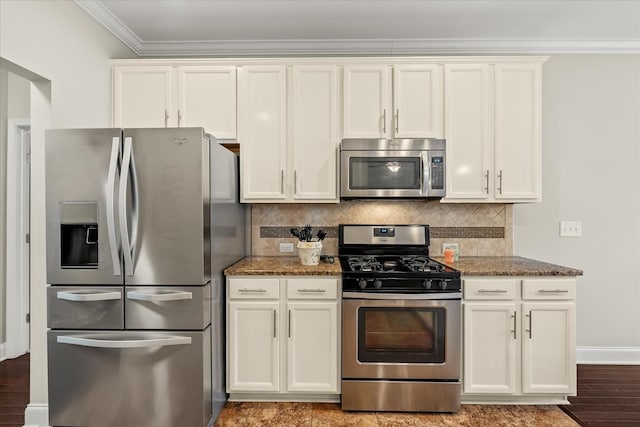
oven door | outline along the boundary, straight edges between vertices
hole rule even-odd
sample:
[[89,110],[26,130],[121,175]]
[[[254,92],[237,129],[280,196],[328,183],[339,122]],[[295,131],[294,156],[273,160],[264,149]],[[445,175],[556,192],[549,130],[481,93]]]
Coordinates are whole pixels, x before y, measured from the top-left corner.
[[381,151],[373,150],[371,151],[341,151],[341,198],[396,197],[427,197],[430,179],[428,151]]
[[419,298],[447,298],[446,294],[430,294],[428,295],[411,295],[403,299],[343,299],[343,331],[342,338],[343,358],[342,362],[343,379],[415,379],[458,380],[461,376],[461,299],[415,299]]

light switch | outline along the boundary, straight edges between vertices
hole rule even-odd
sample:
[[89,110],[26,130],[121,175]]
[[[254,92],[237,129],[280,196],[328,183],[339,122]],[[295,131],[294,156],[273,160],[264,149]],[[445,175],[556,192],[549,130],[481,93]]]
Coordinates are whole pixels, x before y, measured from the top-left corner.
[[560,221],[560,237],[581,237],[581,221]]

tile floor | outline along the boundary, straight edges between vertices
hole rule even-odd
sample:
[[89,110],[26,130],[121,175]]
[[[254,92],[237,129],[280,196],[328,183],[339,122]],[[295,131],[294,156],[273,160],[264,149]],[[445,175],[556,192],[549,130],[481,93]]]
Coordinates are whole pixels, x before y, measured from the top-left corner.
[[540,406],[489,405],[463,405],[461,411],[456,414],[396,413],[378,412],[342,412],[338,404],[316,403],[227,402],[216,421],[215,426],[354,426],[362,427],[375,426],[433,426],[504,427],[520,426],[535,427],[573,427],[579,425],[554,405]]

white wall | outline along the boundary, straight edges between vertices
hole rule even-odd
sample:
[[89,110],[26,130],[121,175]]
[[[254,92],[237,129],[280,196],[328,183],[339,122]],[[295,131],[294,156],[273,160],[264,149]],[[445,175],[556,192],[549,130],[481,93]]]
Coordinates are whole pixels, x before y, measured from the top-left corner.
[[[109,59],[136,57],[128,48],[72,2],[67,0],[49,1],[22,1],[0,0],[0,56],[20,66],[44,77],[50,81],[51,127],[110,127],[111,81]],[[38,84],[38,90],[42,85],[42,91],[32,89],[32,175],[31,306],[31,364],[30,405],[47,402],[46,341],[46,303],[45,294],[46,280],[44,223],[44,142],[42,124],[35,123],[37,117],[46,116],[40,107],[50,101],[45,85]]]
[[[543,66],[543,203],[514,206],[514,254],[583,269],[585,275],[578,279],[577,314],[577,346],[582,347],[636,348],[635,356],[640,364],[640,55],[553,55]],[[582,220],[582,238],[559,237],[559,220]]]

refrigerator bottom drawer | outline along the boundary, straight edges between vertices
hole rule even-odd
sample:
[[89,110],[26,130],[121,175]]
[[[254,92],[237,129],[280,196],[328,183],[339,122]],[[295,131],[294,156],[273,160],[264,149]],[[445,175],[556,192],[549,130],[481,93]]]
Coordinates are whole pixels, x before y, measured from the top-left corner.
[[48,331],[49,421],[51,426],[132,427],[172,427],[176,426],[193,427],[207,426],[211,416],[211,332],[209,327],[203,331],[145,331],[141,332],[85,331]]

